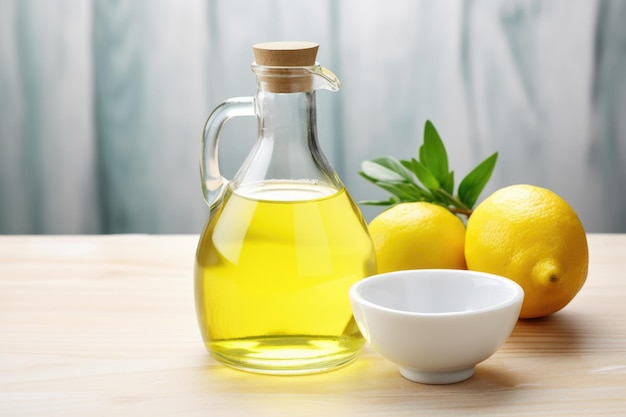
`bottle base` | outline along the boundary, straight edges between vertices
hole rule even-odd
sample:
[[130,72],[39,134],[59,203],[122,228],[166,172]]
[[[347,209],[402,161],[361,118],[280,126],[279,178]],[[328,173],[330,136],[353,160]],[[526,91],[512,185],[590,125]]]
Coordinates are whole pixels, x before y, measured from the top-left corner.
[[277,375],[297,375],[318,373],[330,371],[349,364],[358,357],[364,344],[364,340],[360,337],[349,337],[345,336],[335,337],[305,336],[278,336],[272,337],[249,338],[211,341],[207,347],[212,356],[223,364],[236,369],[254,373]]

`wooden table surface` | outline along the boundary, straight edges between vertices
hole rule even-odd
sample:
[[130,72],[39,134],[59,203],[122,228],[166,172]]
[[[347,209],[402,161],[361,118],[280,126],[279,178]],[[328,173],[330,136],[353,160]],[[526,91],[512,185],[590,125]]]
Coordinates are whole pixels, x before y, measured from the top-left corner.
[[197,236],[114,235],[110,236],[0,236],[0,416],[317,416],[471,416],[626,416],[626,235],[593,235],[589,235],[590,270],[587,282],[573,302],[560,312],[542,320],[519,321],[509,341],[493,356],[477,366],[475,375],[465,382],[444,386],[422,385],[403,379],[394,366],[368,347],[357,361],[334,372],[305,376],[266,376],[249,374],[224,367],[207,355],[197,328],[194,308],[192,268]]

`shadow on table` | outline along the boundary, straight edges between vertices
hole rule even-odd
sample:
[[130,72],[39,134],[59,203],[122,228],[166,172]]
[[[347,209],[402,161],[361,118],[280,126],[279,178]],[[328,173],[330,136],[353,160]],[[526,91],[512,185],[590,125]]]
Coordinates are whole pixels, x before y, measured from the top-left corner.
[[584,340],[583,334],[589,334],[594,325],[587,318],[580,315],[558,313],[544,318],[534,319],[525,319],[518,322],[513,332],[504,348],[508,350],[522,351],[526,353],[553,353],[561,355],[580,352],[582,348]]

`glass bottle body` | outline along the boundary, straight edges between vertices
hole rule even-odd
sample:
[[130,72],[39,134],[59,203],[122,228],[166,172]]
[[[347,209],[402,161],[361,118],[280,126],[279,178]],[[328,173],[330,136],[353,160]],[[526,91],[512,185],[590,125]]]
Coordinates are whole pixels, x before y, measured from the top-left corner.
[[[201,327],[207,347],[216,358],[233,367],[265,373],[296,373],[324,371],[346,364],[357,356],[364,342],[354,322],[347,298],[348,289],[356,281],[372,273],[372,250],[367,233],[352,202],[346,192],[303,183],[270,183],[226,191],[223,204],[203,232],[197,257],[196,274],[196,293]],[[277,186],[285,199],[290,188],[296,196],[284,201],[268,200],[264,196],[275,193]]]

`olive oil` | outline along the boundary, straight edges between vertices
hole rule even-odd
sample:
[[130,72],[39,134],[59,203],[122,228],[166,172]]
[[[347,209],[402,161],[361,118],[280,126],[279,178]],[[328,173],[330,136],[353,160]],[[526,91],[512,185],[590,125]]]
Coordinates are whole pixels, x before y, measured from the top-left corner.
[[320,184],[279,181],[270,181],[259,184],[227,190],[220,204],[216,207],[200,239],[195,268],[196,304],[200,328],[207,348],[215,358],[232,367],[262,373],[305,373],[329,370],[354,360],[365,343],[353,320],[347,291],[354,282],[375,272],[375,253],[362,216],[345,189],[338,190]]

